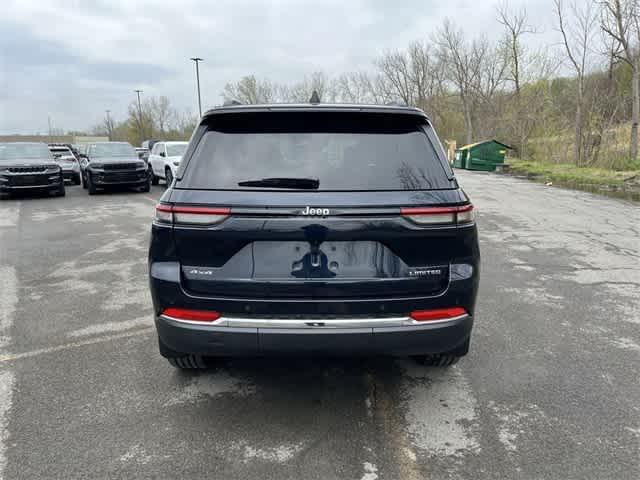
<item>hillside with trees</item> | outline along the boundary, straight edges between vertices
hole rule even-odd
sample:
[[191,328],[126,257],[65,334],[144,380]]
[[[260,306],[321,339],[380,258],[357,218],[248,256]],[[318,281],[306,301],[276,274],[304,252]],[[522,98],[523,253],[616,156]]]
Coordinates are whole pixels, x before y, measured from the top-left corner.
[[547,162],[572,163],[577,166],[622,169],[640,168],[637,159],[638,113],[638,59],[640,37],[638,0],[579,1],[572,3],[554,0],[553,5],[558,43],[535,49],[531,47],[539,29],[530,23],[526,10],[513,11],[506,3],[496,10],[496,22],[503,31],[498,41],[491,41],[484,36],[470,38],[460,26],[448,20],[435,32],[401,50],[386,52],[374,60],[371,69],[330,76],[323,72],[317,72],[297,82],[283,84],[249,75],[226,85],[223,94],[225,100],[237,100],[243,103],[307,102],[313,90],[317,90],[323,102],[381,103],[400,102],[419,107],[428,113],[442,138],[454,140],[460,145],[486,138],[495,137],[513,146],[518,156]]
[[[496,41],[482,35],[470,37],[459,24],[446,19],[437,30],[399,50],[384,52],[374,59],[369,69],[330,75],[320,70],[297,81],[281,83],[251,74],[225,85],[222,98],[249,104],[279,102],[307,102],[315,89],[323,102],[373,103],[382,104],[398,101],[427,111],[442,138],[461,145],[493,137],[514,147],[514,156],[536,162],[571,164],[578,167],[596,167],[611,170],[639,170],[638,145],[640,54],[640,0],[573,1],[549,0],[554,14],[555,43],[539,46],[540,27],[532,24],[526,10],[515,10],[505,2],[495,10],[495,25],[501,32]],[[189,112],[178,113],[167,97],[146,97],[139,110],[137,102],[130,103],[127,118],[119,123],[108,117],[92,131],[136,144],[147,138],[188,139],[198,119]]]

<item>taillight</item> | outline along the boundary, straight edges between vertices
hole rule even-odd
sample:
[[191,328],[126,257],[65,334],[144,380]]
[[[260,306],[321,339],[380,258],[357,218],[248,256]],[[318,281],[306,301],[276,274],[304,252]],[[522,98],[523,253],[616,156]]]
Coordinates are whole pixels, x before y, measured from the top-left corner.
[[427,310],[419,310],[411,312],[410,316],[413,320],[420,321],[428,321],[445,320],[454,318],[462,316],[467,314],[466,310],[461,307],[452,307],[450,308],[446,308]]
[[155,221],[162,223],[173,223],[172,206],[163,204],[157,204],[155,212]]
[[223,208],[173,205],[162,204],[156,205],[155,220],[160,223],[175,224],[198,225],[203,225],[207,226],[219,224],[228,217],[230,213],[230,208]]
[[221,314],[215,311],[208,311],[187,309],[171,307],[163,310],[162,314],[175,319],[182,320],[208,322],[212,322],[220,318]]
[[462,206],[442,207],[409,207],[401,208],[401,215],[414,223],[418,225],[456,224],[461,225],[473,223],[475,216],[472,204]]

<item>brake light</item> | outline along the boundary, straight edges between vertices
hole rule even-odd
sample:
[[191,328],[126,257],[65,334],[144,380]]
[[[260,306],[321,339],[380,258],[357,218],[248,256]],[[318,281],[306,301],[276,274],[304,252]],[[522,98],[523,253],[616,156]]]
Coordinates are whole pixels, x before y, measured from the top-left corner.
[[447,308],[428,310],[419,310],[411,312],[410,316],[413,320],[420,321],[428,321],[443,320],[455,318],[467,314],[467,311],[462,307],[450,307],[452,308]]
[[162,314],[175,319],[182,320],[208,322],[212,322],[220,318],[221,314],[215,311],[208,311],[187,309],[170,307],[163,310]]
[[155,219],[159,223],[197,225],[214,225],[220,223],[228,217],[230,213],[230,208],[220,208],[159,204],[156,206]]
[[456,224],[461,225],[473,223],[475,216],[472,204],[462,206],[440,207],[409,207],[401,208],[401,215],[416,224],[419,225]]

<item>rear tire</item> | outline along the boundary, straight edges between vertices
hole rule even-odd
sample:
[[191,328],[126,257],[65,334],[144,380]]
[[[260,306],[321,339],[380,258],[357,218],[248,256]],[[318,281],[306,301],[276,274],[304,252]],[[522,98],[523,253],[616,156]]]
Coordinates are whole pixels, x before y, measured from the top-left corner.
[[171,365],[176,368],[186,370],[196,370],[208,368],[203,358],[203,357],[195,355],[188,355],[181,357],[168,357],[167,359],[170,364]]
[[442,367],[447,367],[451,366],[455,364],[459,361],[461,357],[459,356],[447,354],[431,354],[427,355],[412,356],[414,360],[421,365],[425,366]]
[[159,177],[158,177],[153,173],[153,169],[150,164],[149,167],[149,176],[151,180],[151,184],[154,185],[158,185],[159,183]]
[[414,360],[418,363],[425,366],[442,367],[448,367],[455,364],[464,356],[468,353],[470,344],[470,339],[467,339],[465,342],[452,351],[439,354],[429,354],[413,356]]
[[151,179],[149,178],[147,178],[147,180],[145,184],[141,187],[140,191],[145,193],[150,192],[151,188]]
[[169,188],[171,185],[173,181],[173,177],[172,172],[170,168],[166,168],[165,171],[165,176],[166,188]]
[[81,181],[82,187],[83,189],[87,189],[87,184],[86,179],[84,175],[81,175]]
[[74,177],[73,182],[73,184],[75,185],[79,185],[83,182],[81,182],[81,178],[80,174],[78,174]]
[[184,370],[193,370],[206,369],[208,366],[205,357],[199,355],[187,354],[172,350],[164,344],[160,338],[158,338],[159,350],[161,355],[167,359],[167,360],[173,367]]

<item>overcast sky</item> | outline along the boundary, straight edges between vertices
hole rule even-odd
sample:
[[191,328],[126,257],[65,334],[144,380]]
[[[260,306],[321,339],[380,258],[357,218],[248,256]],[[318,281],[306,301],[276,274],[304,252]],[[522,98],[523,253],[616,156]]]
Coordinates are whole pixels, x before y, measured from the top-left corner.
[[[496,2],[488,0],[330,0],[312,2],[299,0],[248,1],[238,0],[186,0],[154,1],[108,0],[90,1],[4,0],[0,22],[0,134],[46,132],[49,115],[55,128],[84,130],[100,122],[107,108],[118,121],[123,118],[136,88],[144,89],[143,95],[167,95],[178,110],[197,109],[194,67],[188,57],[199,56],[205,59],[201,69],[203,108],[219,103],[224,84],[249,74],[277,81],[292,82],[321,69],[329,75],[370,68],[374,58],[385,51],[405,47],[413,40],[426,40],[445,18],[450,18],[473,36],[482,32],[497,37],[500,27],[495,18]],[[526,4],[532,22],[541,30],[534,40],[539,43],[554,43],[552,0],[510,0],[514,9]]]

